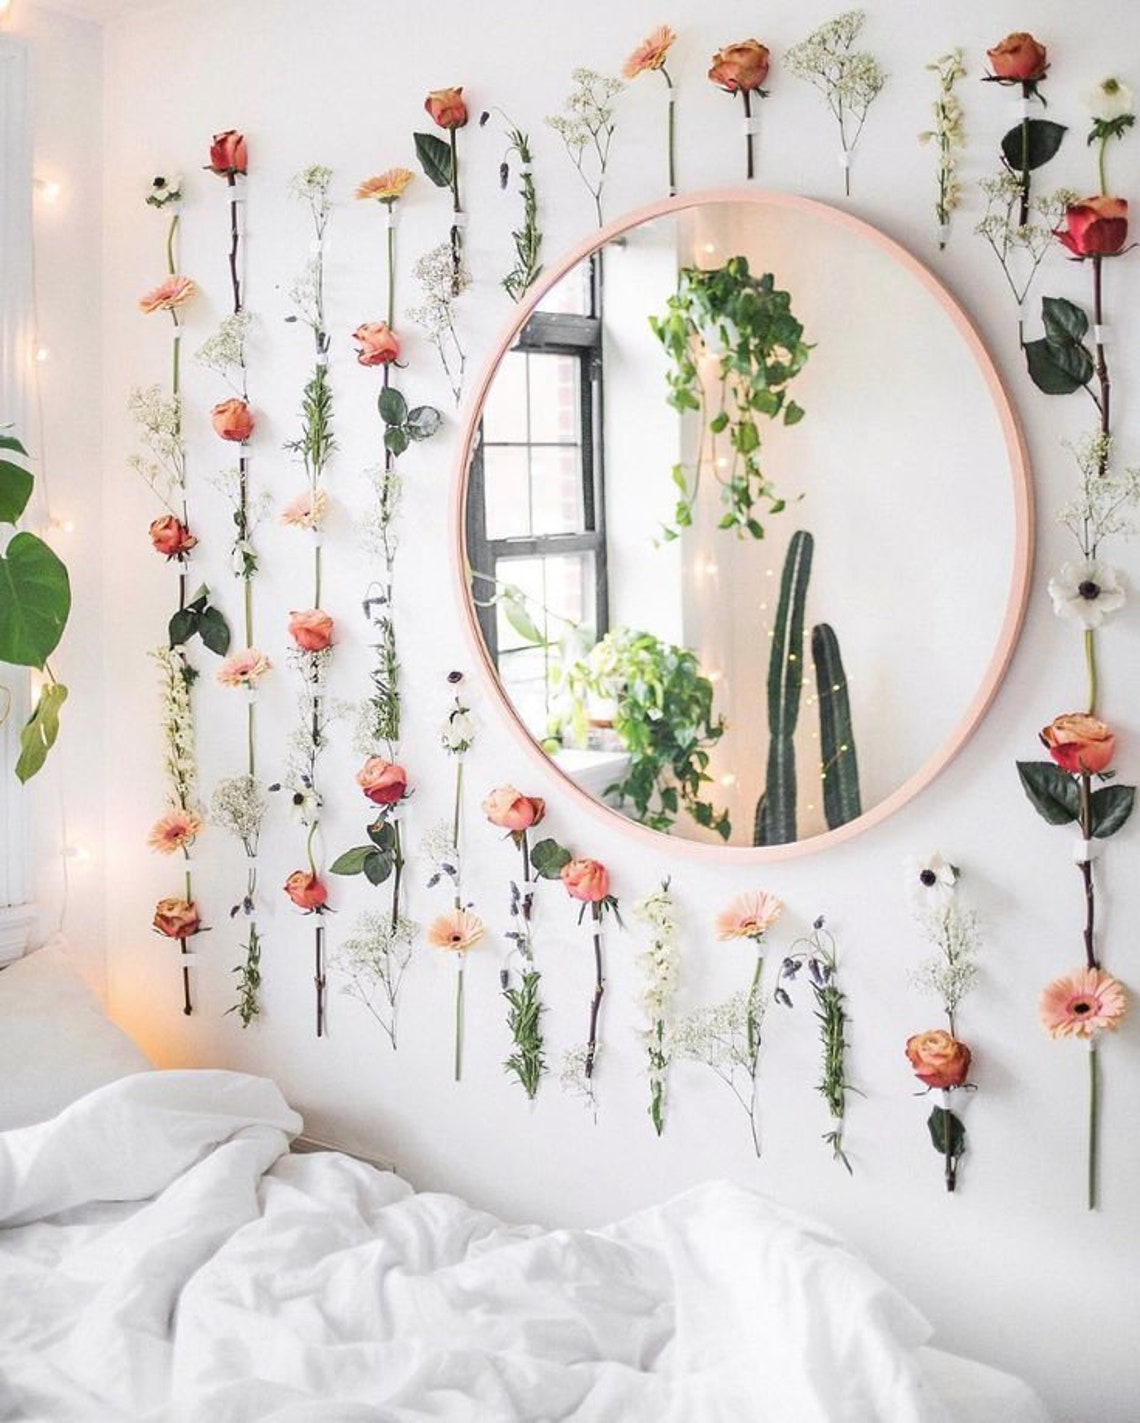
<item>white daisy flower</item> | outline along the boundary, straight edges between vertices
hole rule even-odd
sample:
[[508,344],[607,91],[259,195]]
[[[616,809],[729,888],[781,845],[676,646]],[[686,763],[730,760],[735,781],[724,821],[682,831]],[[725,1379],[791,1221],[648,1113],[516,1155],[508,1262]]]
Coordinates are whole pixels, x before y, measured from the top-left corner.
[[1095,88],[1084,95],[1083,100],[1086,107],[1095,119],[1106,123],[1134,113],[1134,96],[1132,90],[1120,80],[1114,77],[1108,77],[1100,82]]
[[1060,617],[1077,622],[1086,629],[1098,628],[1104,620],[1123,606],[1127,599],[1117,570],[1096,560],[1084,560],[1077,562],[1065,563],[1058,574],[1049,581],[1048,591],[1053,603],[1055,613]]
[[916,904],[927,905],[945,904],[953,897],[960,871],[937,850],[924,857],[910,857],[905,863],[907,886]]

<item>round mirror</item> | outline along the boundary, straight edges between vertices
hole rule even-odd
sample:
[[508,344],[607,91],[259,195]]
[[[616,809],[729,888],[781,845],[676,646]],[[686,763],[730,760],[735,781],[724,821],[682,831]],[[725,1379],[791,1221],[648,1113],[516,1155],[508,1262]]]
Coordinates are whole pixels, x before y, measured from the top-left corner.
[[734,193],[677,198],[612,225],[545,278],[485,373],[464,445],[459,537],[471,623],[500,697],[528,738],[585,796],[644,827],[687,840],[798,853],[875,823],[929,782],[982,716],[1008,662],[1023,612],[1031,558],[1031,500],[1018,426],[992,365],[967,318],[927,269],[872,227],[816,202],[776,194]]

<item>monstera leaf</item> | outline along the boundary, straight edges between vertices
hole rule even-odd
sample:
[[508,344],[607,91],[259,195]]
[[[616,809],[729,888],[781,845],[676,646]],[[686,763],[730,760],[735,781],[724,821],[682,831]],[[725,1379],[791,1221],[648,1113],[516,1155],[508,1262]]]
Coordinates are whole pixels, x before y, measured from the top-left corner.
[[60,641],[70,611],[71,595],[68,573],[62,562],[46,543],[31,533],[19,532],[12,538],[0,560],[0,661],[41,669]]

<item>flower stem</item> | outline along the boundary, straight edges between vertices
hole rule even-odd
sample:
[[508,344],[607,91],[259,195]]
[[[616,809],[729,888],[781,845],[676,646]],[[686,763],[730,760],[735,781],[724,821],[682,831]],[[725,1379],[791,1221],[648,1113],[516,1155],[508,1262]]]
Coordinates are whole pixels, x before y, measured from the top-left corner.
[[944,1150],[944,1172],[945,1188],[947,1192],[954,1193],[956,1186],[956,1159],[953,1152],[952,1116],[950,1104],[950,1093],[947,1089],[942,1091]]
[[315,971],[314,980],[316,996],[316,1036],[322,1038],[324,1031],[324,1013],[326,982],[324,963],[324,927],[318,922],[315,932]]
[[1106,162],[1107,136],[1102,136],[1099,141],[1098,154],[1098,172],[1101,196],[1106,196],[1108,192],[1106,173]]
[[[1029,219],[1030,178],[1029,157],[1029,114],[1023,114],[1021,121],[1021,158],[1019,227],[1023,228],[1027,226]],[[1027,102],[1030,96],[1030,89],[1028,85],[1023,84],[1023,97]]]
[[584,1070],[584,1074],[588,1081],[592,1079],[597,1047],[597,1029],[600,1006],[605,989],[602,958],[601,908],[596,902],[592,907],[592,915],[594,923],[593,946],[595,965],[595,987],[591,1003],[587,1051]]
[[398,927],[400,895],[403,866],[400,825],[398,820],[393,820],[394,840],[394,866],[392,900],[391,927],[394,933]]
[[1098,1209],[1098,1145],[1099,1123],[1099,1075],[1098,1052],[1095,1038],[1090,1038],[1089,1043],[1089,1104],[1087,1182],[1088,1209],[1092,1211]]
[[[168,227],[166,245],[166,252],[168,272],[170,276],[176,276],[175,241],[178,230],[180,221],[180,215],[175,210]],[[1103,146],[1102,148],[1102,160],[1103,158]]]
[[675,196],[677,192],[675,160],[675,133],[676,129],[675,108],[675,93],[672,79],[663,67],[661,71],[668,88],[667,124],[668,174],[668,188],[669,196]]
[[[750,123],[746,131],[746,178],[751,181],[754,177],[754,145]],[[750,121],[752,116],[751,103],[751,93],[745,89],[741,91],[743,100],[746,122]]]
[[760,1044],[760,1035],[756,1012],[763,971],[763,954],[758,951],[757,960],[749,992],[747,1006],[747,1045],[749,1060],[754,1063]]
[[458,956],[458,970],[456,986],[455,1019],[454,1081],[461,1081],[462,1069],[464,1001],[464,982],[465,954],[461,952]]
[[1084,631],[1084,644],[1086,668],[1088,683],[1088,715],[1095,715],[1095,711],[1098,689],[1098,681],[1096,657],[1096,646],[1095,629],[1089,628]]
[[[390,220],[387,229],[387,323],[390,329],[394,326],[395,286],[395,230],[394,223]],[[394,217],[394,208],[390,205],[388,209],[390,219]],[[387,384],[387,368],[385,368],[385,384]]]
[[184,959],[188,952],[186,938],[180,938],[180,952],[183,957],[181,971],[184,1001],[182,1010],[184,1015],[188,1016],[192,1014],[193,1010],[191,995],[189,968]]
[[[229,256],[229,263],[233,300],[233,313],[238,314],[242,309],[242,302],[238,266],[239,238],[238,205],[236,198],[231,196],[230,211],[230,228],[231,244]],[[236,178],[232,172],[227,175],[228,184],[231,190],[236,188]]]

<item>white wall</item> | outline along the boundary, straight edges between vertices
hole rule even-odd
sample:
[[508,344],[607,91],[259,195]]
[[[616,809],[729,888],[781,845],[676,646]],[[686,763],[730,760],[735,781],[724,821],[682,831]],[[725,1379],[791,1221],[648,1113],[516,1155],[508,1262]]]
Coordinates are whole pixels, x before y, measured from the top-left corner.
[[[969,46],[967,181],[988,173],[1010,109],[1006,93],[977,83],[983,47],[1028,22],[1051,48],[1050,114],[1073,129],[1046,182],[1094,185],[1077,97],[1138,47],[1140,19],[1124,0],[1103,4],[1098,25],[1057,0],[926,8],[895,0],[871,4],[866,37],[892,75],[864,130],[849,206],[933,264],[980,325],[1023,413],[1041,499],[1041,558],[1024,640],[993,711],[957,761],[915,803],[864,837],[825,854],[763,869],[691,858],[663,841],[651,850],[577,810],[554,775],[533,763],[476,683],[484,727],[470,769],[468,890],[500,928],[513,853],[481,827],[476,800],[505,778],[549,799],[551,831],[612,865],[615,889],[627,905],[668,872],[686,909],[686,1005],[740,984],[744,957],[712,940],[710,916],[735,891],[761,884],[788,900],[781,944],[824,911],[839,935],[853,1016],[853,1077],[867,1094],[850,1109],[854,1180],[833,1166],[818,1138],[825,1125],[812,1090],[816,1055],[806,1013],[773,1029],[763,1071],[765,1158],[754,1161],[737,1105],[695,1069],[676,1073],[667,1135],[656,1142],[646,1116],[636,1025],[635,935],[612,934],[598,1123],[549,1082],[533,1112],[503,1077],[504,1035],[494,952],[473,954],[468,980],[468,1071],[461,1087],[449,1081],[450,971],[424,947],[409,978],[397,1058],[353,1002],[333,996],[329,1039],[318,1043],[311,1030],[310,931],[276,904],[266,923],[264,1022],[245,1033],[227,1016],[238,939],[225,917],[235,870],[216,832],[204,842],[200,886],[209,921],[195,1017],[181,1017],[172,956],[147,929],[154,901],[170,881],[142,843],[160,800],[154,681],[144,651],[160,638],[172,584],[145,541],[150,496],[124,470],[131,434],[122,408],[128,385],[160,376],[166,340],[136,315],[133,301],[161,271],[160,230],[141,200],[152,171],[179,168],[189,180],[184,265],[207,295],[192,315],[191,349],[225,307],[222,185],[201,170],[211,132],[237,125],[251,137],[249,300],[265,319],[251,382],[265,420],[254,470],[278,492],[298,482],[277,449],[292,432],[305,354],[277,290],[302,263],[308,239],[301,211],[283,197],[290,174],[312,160],[334,165],[342,199],[358,179],[411,156],[428,88],[464,82],[474,110],[499,104],[533,133],[549,261],[589,232],[592,209],[555,137],[541,125],[577,62],[612,70],[662,14],[647,0],[628,0],[619,20],[598,0],[544,7],[500,0],[492,28],[483,9],[441,0],[429,12],[341,0],[202,0],[114,24],[106,34],[105,580],[108,803],[105,845],[113,1010],[163,1063],[243,1066],[275,1075],[316,1132],[390,1155],[418,1186],[451,1189],[511,1216],[598,1222],[711,1176],[729,1175],[836,1223],[931,1316],[940,1343],[1025,1374],[1064,1418],[1126,1423],[1140,1384],[1133,1329],[1140,1144],[1128,1125],[1140,1061],[1135,1018],[1105,1050],[1103,1211],[1082,1210],[1084,1078],[1081,1052],[1050,1044],[1034,1021],[1039,985],[1079,960],[1080,899],[1066,836],[1040,823],[1017,788],[1013,759],[1035,755],[1035,730],[1083,696],[1080,639],[1054,621],[1043,584],[1070,549],[1051,517],[1075,474],[1061,441],[1088,427],[1088,402],[1039,396],[1022,373],[1013,311],[994,259],[970,230],[980,214],[973,188],[945,255],[934,250],[932,154],[915,143],[934,91],[923,65],[955,43]],[[945,1196],[901,1046],[939,1016],[907,983],[921,952],[902,898],[899,862],[937,844],[959,863],[986,924],[986,976],[961,1016],[981,1089],[966,1107],[971,1146],[956,1197]],[[449,780],[436,740],[448,669],[472,664],[459,613],[442,508],[455,479],[457,422],[409,460],[404,549],[397,572],[409,716],[404,758],[420,788],[408,818],[413,839],[448,810]],[[375,379],[352,363],[347,333],[382,310],[379,214],[345,200],[333,219],[330,280],[340,455],[332,479],[343,508],[331,540],[328,602],[344,629],[335,690],[358,695],[367,665],[356,604],[368,574],[352,544],[351,517],[364,500],[360,470],[376,458]],[[704,82],[708,53],[761,23],[744,0],[724,0],[714,16],[692,4],[678,9],[679,179],[685,189],[737,182],[743,170],[740,105]],[[473,377],[510,312],[497,285],[517,204],[496,189],[501,136],[494,124],[462,135],[476,286],[462,312]],[[831,116],[776,63],[757,151],[763,184],[843,203]],[[624,98],[606,210],[613,215],[663,195],[663,84],[648,75]],[[542,917],[551,1047],[579,1038],[588,998],[587,948],[559,900]],[[1103,708],[1121,734],[1121,775],[1136,779],[1137,623],[1131,608],[1104,633]],[[1135,458],[1137,355],[1125,315],[1137,301],[1137,259],[1128,257],[1109,270],[1120,449]],[[1105,959],[1127,976],[1140,896],[1132,826],[1105,853]],[[292,588],[288,531],[266,528],[258,620],[280,655]],[[401,225],[401,310],[410,303],[410,260],[446,230],[445,201],[418,178]],[[237,768],[241,713],[216,688],[202,687],[206,783]],[[364,820],[350,779],[356,763],[343,735],[329,758],[329,847],[351,844]],[[832,8],[816,0],[765,12],[761,36],[778,56]],[[262,764],[279,766],[292,697],[284,678],[267,696]],[[406,389],[446,407],[447,391],[423,341],[409,340]],[[267,883],[280,884],[300,854],[296,831],[282,824],[270,836]],[[1039,291],[1087,300],[1085,272],[1053,256]],[[1116,187],[1127,195],[1140,178],[1140,142],[1132,137],[1110,155]],[[371,893],[358,881],[338,892],[331,936],[343,935]],[[99,765],[98,726],[72,719],[72,765]],[[195,480],[218,458],[199,412],[192,431]],[[414,869],[412,913],[424,920],[444,905]],[[90,452],[95,422],[84,409],[67,425],[69,441]],[[217,396],[197,374],[187,392],[200,413]],[[219,548],[226,518],[218,503],[202,505]],[[69,387],[91,392],[90,365]],[[217,585],[236,604],[215,554]],[[972,549],[953,550],[968,578]]]

